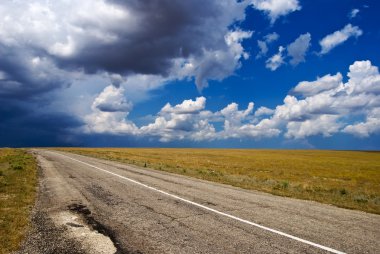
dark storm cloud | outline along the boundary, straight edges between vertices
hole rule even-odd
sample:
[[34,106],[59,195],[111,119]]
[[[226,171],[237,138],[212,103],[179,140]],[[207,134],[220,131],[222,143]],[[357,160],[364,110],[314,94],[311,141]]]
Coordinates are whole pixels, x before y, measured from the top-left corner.
[[[118,73],[125,73],[156,74],[167,75],[173,64],[172,60],[179,57],[184,58],[201,55],[205,49],[209,50],[222,49],[226,48],[224,37],[228,30],[228,26],[237,18],[241,18],[244,13],[244,4],[233,1],[205,1],[201,0],[187,1],[162,0],[131,1],[112,0],[108,2],[115,4],[131,15],[131,25],[127,22],[114,25],[109,29],[100,31],[105,34],[111,32],[118,36],[114,42],[103,42],[94,40],[90,38],[81,38],[81,43],[86,46],[74,54],[67,57],[54,57],[61,67],[82,67],[88,72],[94,72],[101,70]],[[88,20],[81,20],[74,22],[77,26],[88,29],[95,29],[98,24]]]
[[63,86],[67,86],[69,84],[69,80],[65,80],[59,70],[55,69],[46,58],[33,57],[30,53],[34,50],[19,49],[5,46],[0,44],[0,97],[6,98],[25,99]]
[[[234,0],[195,0],[191,1],[175,0],[150,0],[142,1],[100,0],[96,1],[84,0],[79,2],[71,1],[55,1],[49,4],[41,0],[35,0],[27,4],[22,2],[6,1],[0,7],[0,27],[0,95],[23,98],[48,91],[71,83],[72,79],[70,75],[73,71],[92,73],[104,72],[124,74],[134,73],[141,74],[158,74],[166,77],[175,68],[174,61],[179,58],[184,59],[193,58],[200,62],[203,55],[215,51],[225,52],[229,50],[225,37],[234,22],[244,19],[247,2],[238,2]],[[211,78],[221,79],[222,74],[210,74]],[[204,70],[200,70],[201,79],[208,78],[207,73],[203,74]],[[193,72],[181,75],[198,75]],[[229,69],[225,75],[231,74]]]
[[35,113],[36,109],[31,105],[20,105],[8,100],[0,100],[1,104],[6,106],[0,108],[0,146],[15,147],[40,146],[52,146],[73,145],[77,145],[78,143],[73,134],[68,129],[79,127],[83,123],[78,119],[72,116],[60,112],[42,113]]

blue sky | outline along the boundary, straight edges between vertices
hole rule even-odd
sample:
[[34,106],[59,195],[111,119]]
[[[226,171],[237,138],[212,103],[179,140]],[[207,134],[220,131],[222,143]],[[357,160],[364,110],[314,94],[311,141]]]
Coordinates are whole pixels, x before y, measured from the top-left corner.
[[0,8],[0,146],[106,146],[284,148],[349,149],[380,150],[380,56],[378,48],[380,44],[380,4],[376,0],[350,1],[255,0],[249,1],[220,0],[210,1],[122,1],[112,0],[56,1],[32,0],[27,2],[5,0]]

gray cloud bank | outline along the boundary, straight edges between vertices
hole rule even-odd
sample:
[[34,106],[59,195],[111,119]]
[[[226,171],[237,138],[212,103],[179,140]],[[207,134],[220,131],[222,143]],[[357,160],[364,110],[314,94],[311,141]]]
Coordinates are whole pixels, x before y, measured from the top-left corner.
[[95,74],[101,72],[116,73],[122,75],[155,75],[160,78],[175,79],[194,78],[199,91],[208,85],[208,80],[221,80],[233,74],[235,70],[241,66],[241,60],[249,57],[240,43],[252,35],[252,31],[241,31],[234,23],[245,20],[245,9],[250,6],[266,13],[273,23],[279,17],[301,9],[298,0],[287,0],[275,1],[271,0],[249,1],[225,0],[193,1],[171,0],[149,0],[143,1],[133,0],[125,1],[117,0],[47,1],[41,0],[21,1],[3,0],[0,7],[0,95],[13,96],[31,96],[54,89],[67,86],[82,73]]
[[[175,1],[171,0],[123,1],[112,0],[55,1],[49,2],[38,0],[24,2],[5,0],[0,7],[0,70],[1,94],[37,93],[63,86],[80,73],[97,73],[101,72],[116,73],[123,75],[139,74],[156,75],[175,78],[196,77],[197,86],[201,89],[207,85],[207,79],[222,79],[232,74],[239,65],[239,60],[244,54],[243,50],[235,50],[241,40],[248,37],[249,33],[232,39],[228,37],[233,31],[229,29],[230,24],[245,18],[245,9],[249,3],[232,0],[216,1]],[[220,67],[226,66],[225,60],[232,61],[232,68],[222,69],[226,73],[217,73],[210,67],[217,62]],[[220,59],[214,58],[221,52],[228,52]]]

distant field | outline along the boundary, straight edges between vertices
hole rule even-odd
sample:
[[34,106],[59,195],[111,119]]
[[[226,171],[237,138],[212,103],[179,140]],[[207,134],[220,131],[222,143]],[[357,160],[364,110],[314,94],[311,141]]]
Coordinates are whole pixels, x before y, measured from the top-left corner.
[[222,149],[109,149],[101,148],[97,149],[81,148],[63,148],[59,150],[132,164],[185,175],[216,182],[228,184],[244,188],[262,191],[278,195],[317,201],[342,207],[380,214],[380,152],[332,151],[308,150],[244,150]]
[[29,221],[30,212],[35,200],[37,177],[37,165],[32,155],[28,154],[25,150],[17,149],[0,149],[0,254],[10,253],[18,249],[24,235],[25,235]]

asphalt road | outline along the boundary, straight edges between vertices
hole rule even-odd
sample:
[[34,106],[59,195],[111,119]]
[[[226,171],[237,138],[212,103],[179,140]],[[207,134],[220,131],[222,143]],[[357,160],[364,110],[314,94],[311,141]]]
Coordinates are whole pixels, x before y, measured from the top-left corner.
[[33,228],[20,253],[221,253],[380,253],[380,216],[357,211],[348,210],[318,203],[274,196],[260,192],[245,190],[229,186],[138,167],[66,153],[41,150],[34,150],[41,166],[38,202],[33,215]]

